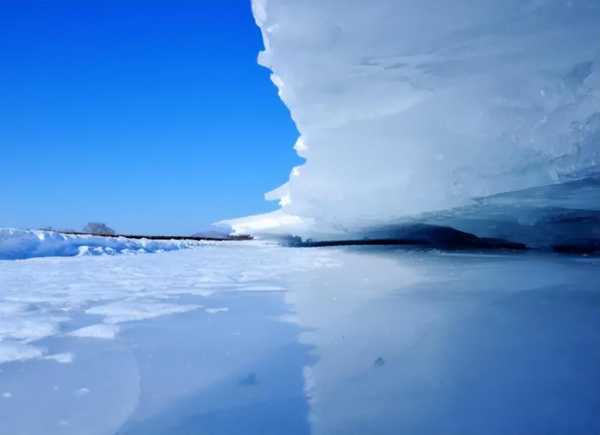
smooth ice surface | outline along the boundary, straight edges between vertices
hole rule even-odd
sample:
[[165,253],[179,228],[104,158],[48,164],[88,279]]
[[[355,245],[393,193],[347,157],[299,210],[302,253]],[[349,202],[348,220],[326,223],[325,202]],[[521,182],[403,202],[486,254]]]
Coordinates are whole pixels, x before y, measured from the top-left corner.
[[12,228],[0,228],[0,260],[7,259],[21,259],[37,257],[64,256],[107,255],[160,252],[183,249],[201,245],[205,242],[189,240],[165,240],[129,239],[122,237],[102,237],[83,235],[76,235],[64,234],[52,231],[11,229]]
[[280,231],[282,226],[295,234],[311,237],[320,233],[351,233],[359,227],[384,225],[405,216],[467,205],[475,198],[582,178],[598,172],[600,160],[600,4],[595,0],[508,0],[504,1],[374,0],[367,3],[359,0],[253,0],[254,16],[262,31],[265,48],[258,61],[273,71],[272,78],[301,135],[295,147],[307,163],[292,170],[288,182],[266,196],[280,202],[282,211],[232,223],[241,232]]
[[0,434],[138,435],[207,433],[216,434],[347,434],[564,435],[588,435],[600,432],[600,287],[600,258],[533,254],[510,255],[452,254],[434,251],[383,249],[285,248],[270,243],[216,243],[186,250],[142,256],[98,256],[0,261]]

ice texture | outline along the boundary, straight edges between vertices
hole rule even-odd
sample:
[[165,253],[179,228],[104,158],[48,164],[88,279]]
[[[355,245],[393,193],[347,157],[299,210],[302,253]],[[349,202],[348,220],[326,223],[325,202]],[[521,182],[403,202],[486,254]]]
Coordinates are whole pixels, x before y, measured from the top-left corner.
[[0,368],[0,434],[59,435],[271,434],[486,435],[578,435],[600,433],[600,285],[600,257],[556,256],[538,252],[511,254],[456,253],[390,248],[289,248],[253,241],[207,245],[199,248],[150,255],[62,257],[0,262],[0,320]]
[[75,235],[43,230],[26,230],[6,228],[0,228],[0,260],[13,259],[21,259],[37,257],[62,256],[107,255],[134,253],[148,253],[177,250],[199,246],[206,242],[189,240],[165,240],[129,239],[122,237],[104,237],[85,235]]
[[85,338],[110,339],[114,339],[118,334],[120,329],[118,325],[112,324],[96,324],[81,328],[71,332],[69,335],[74,337]]
[[59,363],[70,363],[76,356],[67,351],[54,352],[43,344],[57,337],[69,337],[80,340],[109,341],[119,338],[127,324],[197,311],[209,315],[228,312],[229,307],[210,304],[202,311],[203,305],[188,301],[186,297],[201,299],[216,293],[229,292],[257,292],[280,293],[286,290],[280,279],[286,274],[302,272],[335,265],[329,253],[300,250],[295,256],[283,255],[291,249],[264,242],[205,242],[196,248],[148,255],[97,256],[34,258],[20,261],[0,260],[0,365],[9,362],[44,358]]
[[383,225],[406,216],[469,205],[474,198],[570,181],[597,174],[600,162],[600,5],[597,0],[494,0],[441,2],[437,0],[374,0],[367,3],[357,0],[253,0],[253,13],[262,33],[265,47],[258,62],[272,70],[272,78],[301,135],[294,148],[307,162],[291,171],[289,181],[266,196],[281,203],[279,212],[231,222],[239,232],[291,232],[309,237],[319,233],[352,233],[359,227]]

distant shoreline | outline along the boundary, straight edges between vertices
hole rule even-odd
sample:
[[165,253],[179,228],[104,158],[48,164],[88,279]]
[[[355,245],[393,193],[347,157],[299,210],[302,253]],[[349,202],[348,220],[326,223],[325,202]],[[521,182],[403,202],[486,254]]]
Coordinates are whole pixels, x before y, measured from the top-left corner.
[[69,235],[103,237],[121,237],[131,239],[165,240],[182,240],[205,241],[246,241],[253,240],[253,237],[249,235],[243,235],[219,237],[201,236],[185,236],[163,235],[150,235],[128,234],[105,234],[70,231],[56,231],[59,233]]

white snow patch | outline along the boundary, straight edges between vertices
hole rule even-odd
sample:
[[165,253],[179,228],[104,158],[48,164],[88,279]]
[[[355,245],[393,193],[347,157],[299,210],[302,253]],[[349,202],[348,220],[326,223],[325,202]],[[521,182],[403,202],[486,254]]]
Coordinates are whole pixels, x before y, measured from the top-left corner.
[[28,342],[36,340],[53,335],[57,332],[59,323],[65,320],[65,317],[54,317],[34,312],[30,313],[21,313],[9,315],[0,319],[0,339],[7,338],[21,340]]
[[85,311],[88,314],[104,316],[104,322],[112,324],[130,321],[136,321],[154,318],[172,314],[182,313],[200,308],[200,305],[181,305],[149,301],[136,300],[132,301],[127,301],[112,303],[91,308]]
[[[233,230],[236,234],[251,234],[255,235],[266,234],[294,234],[302,231],[308,225],[312,224],[313,220],[309,218],[304,218],[290,214],[282,210],[278,210],[269,213],[222,221],[221,223],[231,226]],[[270,195],[267,199],[279,200],[281,197],[274,195]]]
[[68,334],[71,336],[82,338],[112,339],[114,339],[118,334],[121,328],[117,325],[111,324],[96,324],[81,328]]
[[40,349],[30,345],[18,342],[0,342],[0,364],[13,361],[23,361],[40,357],[45,353]]
[[44,357],[45,360],[49,360],[54,361],[61,364],[69,364],[73,362],[74,357],[72,353],[63,353],[48,355]]
[[229,311],[229,308],[227,307],[219,307],[217,308],[206,308],[205,311],[206,313],[211,314],[215,314]]

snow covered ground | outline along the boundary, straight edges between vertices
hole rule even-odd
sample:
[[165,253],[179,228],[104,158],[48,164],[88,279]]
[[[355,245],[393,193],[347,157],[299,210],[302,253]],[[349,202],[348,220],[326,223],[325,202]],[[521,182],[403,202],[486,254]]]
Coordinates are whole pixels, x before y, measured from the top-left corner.
[[[179,302],[181,295],[206,296],[219,291],[281,290],[276,280],[278,274],[321,264],[320,256],[296,256],[292,259],[301,263],[294,265],[276,254],[286,249],[264,244],[227,242],[199,245],[189,255],[160,253],[150,256],[113,256],[65,258],[41,258],[24,261],[0,261],[0,363],[10,361],[51,356],[43,347],[34,344],[41,339],[64,334],[77,337],[116,338],[120,324],[201,309],[202,305]],[[82,315],[95,321],[73,330],[66,327],[73,318]]]
[[151,255],[92,256],[0,261],[0,435],[40,434],[182,434],[186,433],[243,434],[398,434],[590,434],[599,432],[600,368],[600,258],[528,254],[511,255],[453,254],[434,251],[385,249],[289,248],[258,242],[228,242]]

